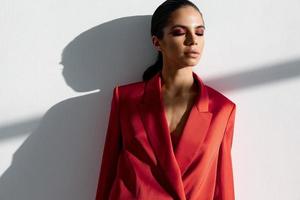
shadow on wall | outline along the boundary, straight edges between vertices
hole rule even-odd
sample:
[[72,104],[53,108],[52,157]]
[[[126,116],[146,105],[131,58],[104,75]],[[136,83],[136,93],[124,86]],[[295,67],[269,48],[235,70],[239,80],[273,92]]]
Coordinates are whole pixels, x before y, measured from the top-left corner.
[[82,33],[68,44],[63,50],[61,63],[64,67],[62,73],[68,85],[75,90],[81,92],[87,92],[100,89],[101,91],[65,100],[55,105],[46,112],[42,119],[34,119],[0,128],[0,139],[4,140],[17,135],[32,132],[32,133],[15,153],[11,165],[0,178],[0,200],[91,200],[95,198],[100,164],[111,101],[113,87],[120,84],[124,84],[126,80],[134,80],[141,81],[143,71],[156,59],[156,50],[152,47],[149,27],[151,16],[136,16],[117,19],[95,27]]
[[295,78],[299,78],[300,74],[300,59],[292,60],[292,61],[273,64],[257,67],[253,70],[245,71],[241,73],[232,74],[225,76],[220,77],[216,77],[207,81],[206,80],[206,84],[214,87],[221,91],[248,89],[248,88],[267,84],[271,84],[274,82],[284,81],[288,79]]
[[[27,132],[33,132],[16,152],[11,165],[0,179],[0,200],[91,200],[95,198],[105,134],[107,125],[113,86],[123,84],[129,80],[141,80],[142,74],[146,67],[153,63],[156,55],[150,40],[150,16],[137,16],[117,19],[98,26],[81,34],[68,44],[63,51],[61,63],[64,67],[63,74],[67,84],[75,90],[81,92],[86,92],[100,89],[102,91],[65,100],[50,108],[42,119],[34,119],[0,128],[0,141]],[[275,81],[299,77],[300,73],[300,59],[294,61],[268,66],[256,67],[255,71],[247,71],[206,81],[207,84],[222,92],[226,91],[243,89],[258,85],[271,83]]]

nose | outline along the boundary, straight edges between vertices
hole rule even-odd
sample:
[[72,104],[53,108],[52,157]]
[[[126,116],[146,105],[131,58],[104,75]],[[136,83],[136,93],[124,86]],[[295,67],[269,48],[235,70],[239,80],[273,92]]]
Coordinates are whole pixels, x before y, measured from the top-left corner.
[[197,45],[198,43],[197,44],[197,39],[196,35],[195,35],[191,33],[192,34],[188,34],[186,41],[186,44],[189,45]]

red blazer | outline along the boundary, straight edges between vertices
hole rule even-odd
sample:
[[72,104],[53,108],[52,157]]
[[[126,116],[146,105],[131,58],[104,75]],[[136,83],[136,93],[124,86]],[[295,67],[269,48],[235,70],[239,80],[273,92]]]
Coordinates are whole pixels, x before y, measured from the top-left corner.
[[168,127],[161,94],[161,77],[159,72],[149,80],[114,87],[111,104],[111,109],[105,142],[96,197],[96,200],[192,200],[234,200],[234,187],[231,154],[236,106],[233,102],[217,91],[204,84],[198,75],[193,72],[193,76],[199,87],[199,95],[190,112],[177,147],[173,149],[171,137]]

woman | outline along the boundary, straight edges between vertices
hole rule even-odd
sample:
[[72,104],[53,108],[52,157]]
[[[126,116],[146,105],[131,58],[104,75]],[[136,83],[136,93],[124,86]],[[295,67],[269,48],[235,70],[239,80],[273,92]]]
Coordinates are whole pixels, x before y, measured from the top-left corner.
[[236,106],[233,102],[217,91],[203,83],[199,76],[191,70],[197,64],[200,58],[204,44],[204,33],[205,27],[201,12],[194,4],[186,0],[167,0],[158,7],[154,13],[151,22],[151,32],[153,45],[159,52],[157,62],[145,71],[142,81],[115,87],[113,91],[111,110],[103,154],[97,191],[96,200],[120,199],[163,200],[234,200],[234,191],[231,152]]

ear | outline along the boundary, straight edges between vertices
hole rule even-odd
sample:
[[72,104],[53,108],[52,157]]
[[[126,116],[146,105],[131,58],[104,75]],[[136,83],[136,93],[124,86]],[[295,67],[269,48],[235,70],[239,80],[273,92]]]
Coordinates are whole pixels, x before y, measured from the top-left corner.
[[155,48],[159,51],[161,51],[161,48],[159,40],[157,37],[158,36],[153,35],[152,38],[152,43]]

